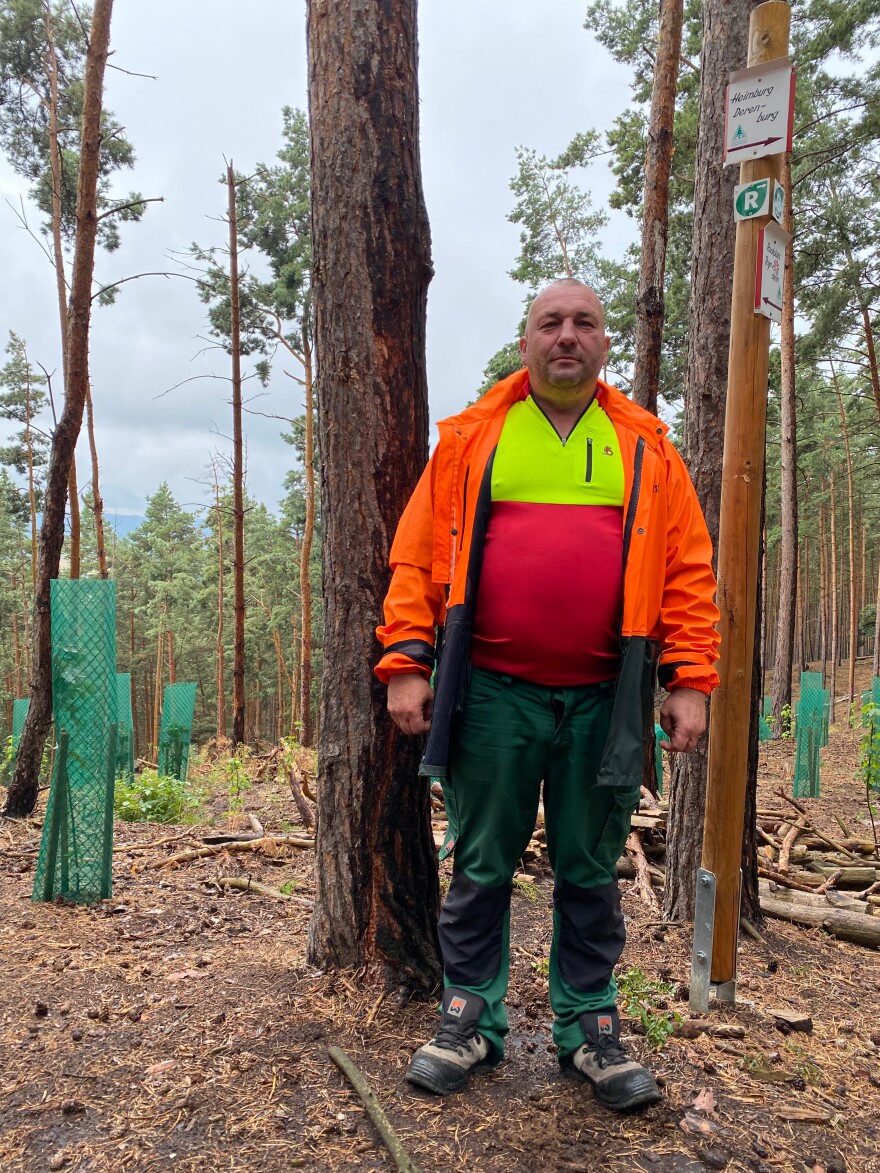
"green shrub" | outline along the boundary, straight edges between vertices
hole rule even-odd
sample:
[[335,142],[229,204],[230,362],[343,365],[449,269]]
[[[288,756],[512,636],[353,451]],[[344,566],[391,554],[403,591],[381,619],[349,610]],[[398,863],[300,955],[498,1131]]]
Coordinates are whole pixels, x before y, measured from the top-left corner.
[[650,1044],[657,1049],[661,1049],[682,1019],[677,1012],[665,1010],[665,1001],[675,992],[671,983],[649,979],[639,968],[632,968],[618,980],[623,1007],[626,1013],[639,1021]]
[[156,770],[147,768],[130,780],[126,778],[117,779],[115,785],[114,811],[117,817],[125,821],[136,822],[178,823],[185,820],[186,815],[194,810],[199,800],[185,782],[173,776],[159,775]]

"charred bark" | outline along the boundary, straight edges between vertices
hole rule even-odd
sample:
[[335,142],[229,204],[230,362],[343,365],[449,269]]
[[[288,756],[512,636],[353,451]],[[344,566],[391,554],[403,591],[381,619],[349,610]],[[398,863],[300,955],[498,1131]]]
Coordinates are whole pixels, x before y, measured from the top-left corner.
[[313,286],[317,311],[315,341],[318,376],[318,424],[321,471],[325,637],[320,713],[316,896],[307,952],[311,963],[331,967],[367,966],[391,985],[427,996],[439,980],[436,939],[439,896],[428,787],[417,775],[421,746],[398,731],[387,714],[385,690],[371,672],[379,651],[373,632],[389,580],[388,555],[395,527],[428,457],[425,334],[427,289],[432,274],[429,230],[420,174],[415,0],[365,0],[354,7],[343,0],[310,0],[307,16],[312,167]]

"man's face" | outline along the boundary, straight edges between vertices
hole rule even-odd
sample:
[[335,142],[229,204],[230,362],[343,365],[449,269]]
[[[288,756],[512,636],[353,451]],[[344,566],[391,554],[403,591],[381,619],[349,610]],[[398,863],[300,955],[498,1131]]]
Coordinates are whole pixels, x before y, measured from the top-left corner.
[[521,355],[528,370],[533,390],[554,400],[563,401],[575,399],[585,391],[592,391],[606,361],[611,339],[605,334],[603,310],[594,293],[586,287],[577,285],[559,285],[550,287],[538,295],[531,308],[525,336],[520,342]]

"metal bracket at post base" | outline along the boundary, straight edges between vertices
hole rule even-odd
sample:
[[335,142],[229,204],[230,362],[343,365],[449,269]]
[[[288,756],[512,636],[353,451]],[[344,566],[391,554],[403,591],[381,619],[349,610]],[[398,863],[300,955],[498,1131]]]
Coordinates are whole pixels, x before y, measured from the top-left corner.
[[[700,867],[697,872],[694,929],[694,938],[691,980],[689,995],[689,1009],[696,1013],[708,1013],[710,994],[714,987],[717,1002],[736,1003],[736,973],[732,980],[721,983],[711,983],[711,965],[714,939],[716,890],[717,882],[714,874]],[[741,898],[742,876],[740,872],[738,907]]]

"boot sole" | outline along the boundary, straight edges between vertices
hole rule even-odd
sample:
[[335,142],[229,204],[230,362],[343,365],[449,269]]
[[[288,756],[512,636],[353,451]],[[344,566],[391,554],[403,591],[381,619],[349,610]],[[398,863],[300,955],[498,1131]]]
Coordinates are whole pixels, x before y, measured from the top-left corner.
[[484,1073],[494,1069],[501,1061],[486,1060],[466,1069],[458,1068],[453,1065],[446,1071],[438,1071],[430,1060],[420,1060],[416,1058],[411,1063],[406,1073],[406,1080],[412,1084],[440,1096],[451,1094],[464,1089],[471,1075]]
[[641,1084],[624,1095],[614,1097],[603,1093],[598,1085],[571,1064],[561,1067],[562,1075],[576,1082],[590,1084],[597,1101],[610,1110],[621,1112],[642,1109],[660,1101],[662,1096],[653,1078],[648,1072]]

